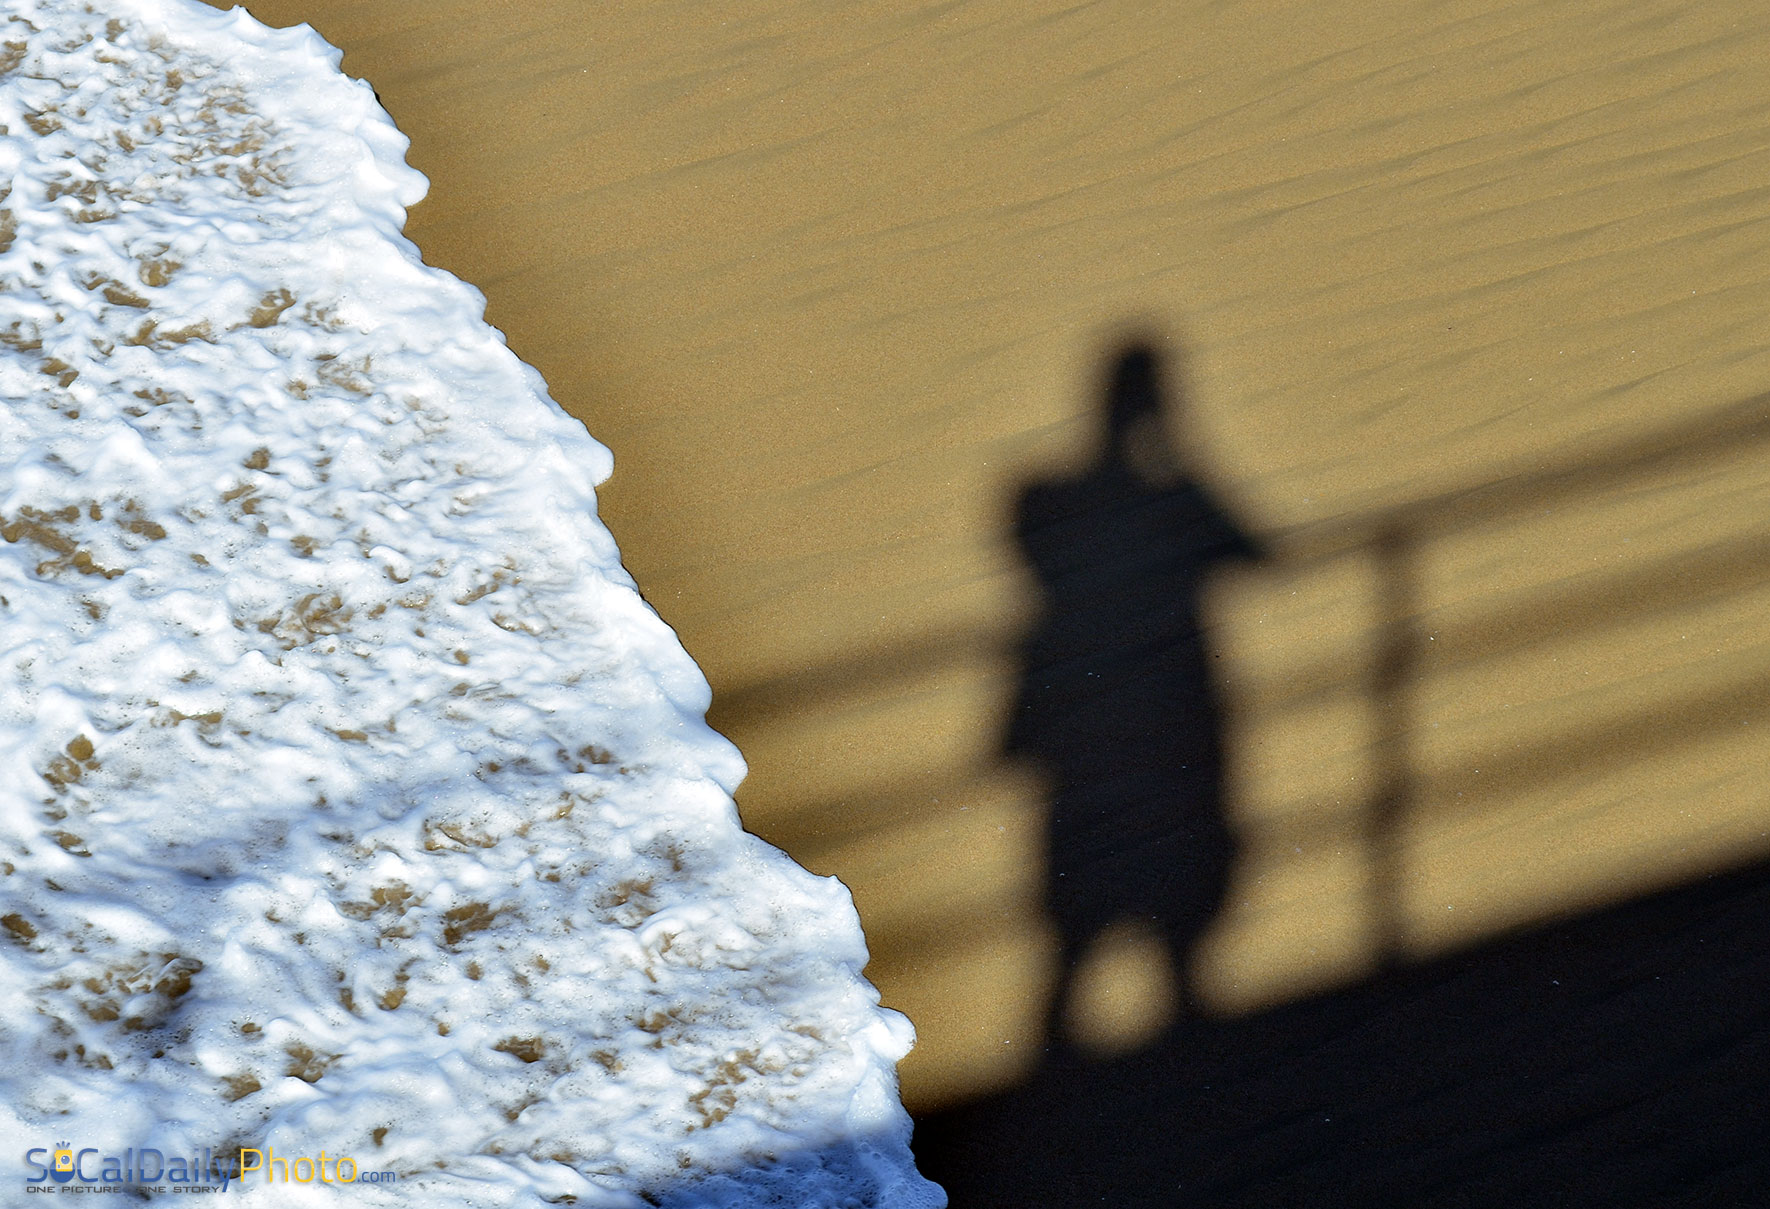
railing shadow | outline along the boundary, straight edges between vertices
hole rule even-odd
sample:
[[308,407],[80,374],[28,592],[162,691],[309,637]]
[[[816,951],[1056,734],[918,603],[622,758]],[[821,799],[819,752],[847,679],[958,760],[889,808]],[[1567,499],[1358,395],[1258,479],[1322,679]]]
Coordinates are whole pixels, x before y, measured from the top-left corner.
[[[1045,1014],[1046,1054],[1028,1079],[1007,1091],[919,1118],[916,1148],[928,1174],[949,1188],[955,1205],[1572,1205],[1757,1203],[1770,1168],[1764,1089],[1770,1063],[1770,864],[1760,864],[1425,960],[1410,955],[1402,838],[1422,802],[1449,798],[1417,750],[1416,698],[1422,678],[1421,567],[1437,543],[1754,451],[1770,451],[1770,395],[1754,396],[1689,423],[1391,509],[1249,538],[1148,423],[1165,408],[1161,364],[1152,346],[1133,346],[1113,359],[1104,396],[1102,456],[1079,477],[1029,488],[1016,511],[1015,533],[1045,595],[1040,621],[1016,648],[989,632],[956,630],[906,650],[871,652],[724,696],[722,713],[779,725],[807,702],[840,699],[923,677],[986,646],[1019,657],[1020,677],[1004,755],[1039,767],[1051,789],[1044,908],[1059,938],[1060,977]],[[1375,572],[1365,660],[1316,654],[1261,687],[1261,713],[1275,717],[1353,685],[1374,708],[1360,839],[1368,855],[1375,972],[1352,985],[1231,1019],[1205,1012],[1185,980],[1192,948],[1221,907],[1236,840],[1223,803],[1224,709],[1198,604],[1205,580],[1224,562],[1259,560],[1270,570],[1300,575],[1353,558]],[[1502,596],[1433,638],[1432,673],[1476,667],[1575,635],[1765,586],[1770,536],[1748,534]],[[1482,792],[1454,808],[1479,811],[1541,786],[1692,745],[1745,716],[1770,716],[1770,685],[1749,671],[1620,716],[1539,736],[1483,766]],[[1063,1015],[1081,953],[1116,921],[1128,917],[1156,937],[1178,979],[1176,1012],[1134,1052],[1108,1058],[1070,1044]],[[921,783],[874,820],[912,826]],[[876,952],[915,949],[915,934],[874,936]]]
[[[1060,937],[1059,980],[1046,1013],[1045,1054],[1029,1079],[1004,1093],[920,1120],[917,1149],[925,1170],[963,1207],[1091,1204],[1296,1206],[1751,1203],[1761,1197],[1770,1150],[1762,1143],[1770,1049],[1770,864],[1428,960],[1410,958],[1402,838],[1422,793],[1413,699],[1421,678],[1420,565],[1436,540],[1770,440],[1770,399],[1749,399],[1694,430],[1618,445],[1563,466],[1256,543],[1243,535],[1183,466],[1159,484],[1133,446],[1132,426],[1162,409],[1159,366],[1149,346],[1121,351],[1105,388],[1102,457],[1079,478],[1028,488],[1015,527],[1044,592],[1042,619],[1022,650],[1023,675],[1005,752],[1038,763],[1051,787],[1046,908]],[[1376,717],[1363,818],[1376,972],[1351,987],[1235,1018],[1201,1012],[1186,979],[1195,943],[1222,904],[1234,842],[1223,808],[1222,710],[1199,607],[1203,582],[1223,560],[1263,558],[1295,570],[1352,555],[1375,569],[1373,636],[1362,684]],[[1119,921],[1154,930],[1175,973],[1177,1009],[1129,1053],[1091,1052],[1071,1042],[1065,1011],[1083,950]],[[1551,760],[1575,774],[1590,760],[1637,758],[1657,742],[1690,742],[1706,717],[1767,703],[1761,684],[1682,701],[1677,729],[1656,709],[1593,733],[1553,736],[1487,772],[1488,795],[1524,788]],[[1675,605],[1723,585],[1754,586],[1763,580],[1732,561],[1761,543],[1748,538],[1635,573],[1636,598]],[[1564,631],[1501,614],[1474,636],[1448,636],[1454,659],[1473,660]],[[1597,628],[1612,619],[1575,596],[1557,610]]]

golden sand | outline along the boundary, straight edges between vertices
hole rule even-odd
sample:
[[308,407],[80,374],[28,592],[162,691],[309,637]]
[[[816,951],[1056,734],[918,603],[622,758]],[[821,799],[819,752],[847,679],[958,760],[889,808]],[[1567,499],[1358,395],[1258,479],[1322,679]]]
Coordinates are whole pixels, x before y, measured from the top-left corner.
[[[1214,1013],[1250,1012],[1532,921],[1597,906],[1770,854],[1764,783],[1770,653],[1770,477],[1770,353],[1763,338],[1770,257],[1770,154],[1764,142],[1770,9],[1666,0],[1333,0],[1254,3],[648,3],[248,0],[270,24],[313,23],[377,89],[434,186],[408,227],[426,257],[486,291],[490,319],[618,459],[602,505],[634,576],[713,682],[714,719],[751,761],[740,804],[749,827],[852,887],[876,955],[869,975],[921,1033],[902,1076],[912,1108],[962,1102],[1015,1079],[1035,1059],[1054,978],[1054,932],[1043,912],[1046,802],[1037,775],[1001,756],[1018,640],[1034,618],[1033,584],[1009,528],[1015,498],[1029,482],[1076,471],[1092,456],[1102,366],[1124,332],[1152,333],[1170,352],[1172,441],[1269,557],[1214,582],[1207,615],[1226,705],[1228,815],[1239,847],[1228,905],[1187,961],[1200,1003]],[[1122,1048],[1173,983],[1128,933],[1083,962],[1070,1010],[1102,1004],[1077,1035]]]

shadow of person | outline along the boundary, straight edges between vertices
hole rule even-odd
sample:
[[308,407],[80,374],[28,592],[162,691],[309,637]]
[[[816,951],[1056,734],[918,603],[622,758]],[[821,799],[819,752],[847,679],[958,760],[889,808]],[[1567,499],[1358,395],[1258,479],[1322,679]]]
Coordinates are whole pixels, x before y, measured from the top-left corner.
[[1223,805],[1223,721],[1200,612],[1206,578],[1225,561],[1261,557],[1261,550],[1176,459],[1165,431],[1162,360],[1151,346],[1135,343],[1114,357],[1104,388],[1102,445],[1096,461],[1078,477],[1034,484],[1019,498],[1014,532],[1042,587],[1042,618],[1023,646],[1022,676],[1005,746],[1009,757],[1032,761],[1050,780],[1047,908],[1060,936],[1060,975],[1047,1020],[1047,1044],[1064,1049],[1066,1017],[1079,966],[1108,929],[1129,926],[1160,943],[1180,1017],[1196,1009],[1188,974],[1190,950],[1224,901],[1234,848]]

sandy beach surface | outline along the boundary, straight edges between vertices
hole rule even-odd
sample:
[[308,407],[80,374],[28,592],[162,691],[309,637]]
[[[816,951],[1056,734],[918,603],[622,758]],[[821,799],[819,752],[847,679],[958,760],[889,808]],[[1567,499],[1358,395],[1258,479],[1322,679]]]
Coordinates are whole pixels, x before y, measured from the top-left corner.
[[[750,761],[739,801],[747,827],[852,888],[874,953],[868,976],[920,1032],[902,1073],[906,1101],[936,1133],[1051,1076],[1054,1052],[1097,1065],[1167,1059],[1188,1028],[1258,1030],[1320,1003],[1365,1020],[1417,971],[1461,969],[1562,920],[1611,928],[1508,968],[1548,983],[1594,948],[1629,949],[1643,924],[1613,913],[1722,883],[1749,894],[1770,842],[1763,787],[1770,720],[1770,350],[1763,338],[1770,272],[1769,9],[1660,0],[887,3],[249,0],[268,24],[312,23],[376,89],[433,185],[407,227],[427,258],[485,291],[489,319],[617,459],[601,508],[640,587],[711,679],[714,722]],[[1136,606],[1100,583],[1185,603],[1184,669],[1144,661],[1138,709],[1059,744],[1048,732],[1100,713],[1042,681],[1089,619]],[[1112,822],[1081,789],[1086,766],[1136,765],[1148,786],[1180,749],[1185,799]],[[1166,508],[1199,540],[1123,569],[1110,552]],[[1170,913],[1139,887],[1178,868],[1211,890]],[[1175,846],[1168,864],[1113,852],[1113,826]],[[1101,452],[1106,413],[1123,404],[1140,424],[1116,461]],[[1699,940],[1679,932],[1658,952],[1679,969]]]

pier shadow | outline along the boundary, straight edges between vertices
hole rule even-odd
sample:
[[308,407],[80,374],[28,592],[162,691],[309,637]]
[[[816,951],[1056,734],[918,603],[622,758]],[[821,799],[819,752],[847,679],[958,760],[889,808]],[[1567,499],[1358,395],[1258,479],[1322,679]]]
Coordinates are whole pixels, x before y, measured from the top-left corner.
[[[1207,579],[1225,564],[1268,558],[1161,436],[1165,372],[1155,348],[1139,343],[1112,357],[1102,398],[1100,456],[1080,476],[1028,487],[1015,510],[1015,536],[1042,589],[1040,618],[1020,649],[1021,674],[1004,753],[1039,770],[1049,791],[1045,909],[1059,939],[1058,981],[1046,1010],[1043,1055],[1030,1077],[1004,1092],[919,1117],[915,1147],[923,1172],[948,1190],[955,1209],[1048,1206],[1492,1206],[1747,1205],[1770,1201],[1770,862],[1734,871],[1622,905],[1508,933],[1445,957],[1406,957],[1397,838],[1419,794],[1408,707],[1417,674],[1415,566],[1422,546],[1445,533],[1725,447],[1733,437],[1765,437],[1763,400],[1751,400],[1687,442],[1621,448],[1589,465],[1443,497],[1287,543],[1277,554],[1292,567],[1358,550],[1378,569],[1374,642],[1363,682],[1377,717],[1363,841],[1371,855],[1375,972],[1356,984],[1251,1014],[1216,1018],[1201,1009],[1187,981],[1195,944],[1222,908],[1236,854],[1223,788],[1224,715],[1200,603]],[[1166,967],[1169,996],[1132,1046],[1104,1050],[1075,1043],[1073,995],[1090,947],[1126,927],[1145,937],[1141,960]],[[1614,753],[1622,733],[1584,738]]]
[[1282,1207],[1744,1206],[1765,1203],[1770,1174],[1770,865],[1762,865],[1579,918],[1518,933],[1444,959],[1389,970],[1359,985],[1240,1018],[1188,1020],[1145,1050],[1108,1060],[1087,1060],[1069,1048],[1054,1048],[1030,1080],[1004,1093],[918,1119],[915,1146],[922,1172],[947,1188],[954,1209],[1015,1206]]
[[[1474,536],[1500,550],[1544,517],[1649,500],[1658,492],[1770,464],[1770,393],[1673,416],[1658,430],[1538,452],[1515,473],[1485,475],[1425,498],[1252,537],[1205,485],[1209,469],[1161,447],[1150,422],[1177,375],[1147,348],[1125,348],[1104,363],[1098,456],[1076,476],[1023,490],[1011,530],[1044,595],[1029,636],[1012,638],[993,620],[962,619],[885,647],[848,650],[749,684],[715,701],[725,720],[761,731],[806,732],[833,713],[889,728],[895,711],[921,719],[930,687],[951,669],[1016,662],[1012,708],[996,755],[900,769],[782,809],[767,836],[805,860],[838,844],[898,851],[914,879],[868,932],[875,964],[904,983],[929,972],[979,989],[967,1070],[1009,1071],[988,1061],[1006,1020],[1043,1022],[1041,1056],[986,1090],[951,1081],[923,1099],[914,1146],[925,1171],[967,1206],[1735,1206],[1770,1203],[1770,865],[1736,799],[1765,761],[1737,740],[1770,724],[1770,673],[1751,644],[1656,693],[1630,693],[1591,713],[1546,711],[1502,750],[1482,749],[1475,783],[1453,743],[1425,753],[1423,712],[1442,678],[1553,659],[1565,646],[1721,605],[1744,617],[1770,582],[1770,528],[1699,524],[1626,560],[1569,551],[1563,573],[1458,600],[1453,623],[1426,598],[1433,558]],[[1201,932],[1223,919],[1223,879],[1237,874],[1237,837],[1224,812],[1223,716],[1210,633],[1198,624],[1198,594],[1218,569],[1254,561],[1272,583],[1346,582],[1358,567],[1357,643],[1305,648],[1260,675],[1256,727],[1274,732],[1336,700],[1355,699],[1369,723],[1356,800],[1264,803],[1304,861],[1346,849],[1359,855],[1368,972],[1357,981],[1245,1014],[1211,1014],[1186,983]],[[1409,829],[1500,816],[1521,799],[1578,795],[1596,779],[1716,753],[1701,776],[1727,789],[1731,843],[1677,869],[1626,868],[1612,895],[1586,884],[1577,909],[1535,902],[1530,924],[1424,958],[1403,903]],[[1171,972],[1168,1002],[1128,1046],[1080,1044],[1069,1008],[1094,950],[1129,924],[1142,932],[1135,959]],[[948,839],[1009,764],[1039,769],[1047,812],[1033,896],[978,876],[991,867]],[[1058,936],[1063,965],[1055,992],[1012,1004],[990,1001],[1006,949],[1033,963],[1033,934]],[[1703,800],[1685,795],[1665,811],[1682,836]],[[1148,675],[1150,639],[1168,644],[1171,679]],[[1545,857],[1522,841],[1511,858],[1525,866]],[[951,1039],[963,1019],[922,1019]],[[1014,966],[1014,988],[1036,988],[1041,980]],[[1119,676],[1122,695],[1093,682]]]

